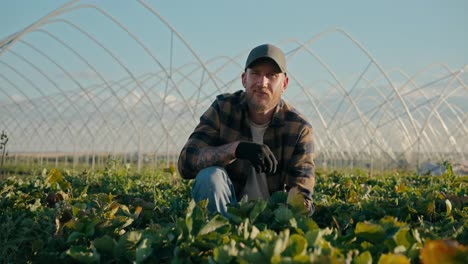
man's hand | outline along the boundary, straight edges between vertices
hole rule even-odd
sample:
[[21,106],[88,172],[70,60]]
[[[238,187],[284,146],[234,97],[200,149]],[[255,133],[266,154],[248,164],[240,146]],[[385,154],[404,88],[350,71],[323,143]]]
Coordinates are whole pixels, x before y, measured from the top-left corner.
[[268,173],[275,173],[277,166],[277,160],[268,146],[264,144],[260,144],[249,142],[240,142],[237,147],[235,153],[236,157],[240,159],[249,160],[257,172],[259,173],[263,172]]
[[307,215],[310,216],[314,213],[315,209],[315,208],[311,200],[307,199],[305,199],[303,194],[299,191],[298,187],[293,187],[288,191],[287,204],[288,204],[292,207],[294,212]]

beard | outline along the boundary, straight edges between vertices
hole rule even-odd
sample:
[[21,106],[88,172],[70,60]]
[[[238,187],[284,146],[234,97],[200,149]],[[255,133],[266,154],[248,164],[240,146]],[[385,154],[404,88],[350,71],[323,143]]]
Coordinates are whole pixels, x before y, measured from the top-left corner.
[[247,101],[249,108],[250,109],[255,112],[258,113],[264,112],[267,110],[267,106],[265,102],[259,102],[255,100],[252,95],[247,95]]
[[246,93],[246,97],[249,108],[253,111],[257,113],[263,113],[274,108],[279,102],[282,95],[276,96],[274,94],[272,98],[256,98],[255,94],[252,92],[250,93]]

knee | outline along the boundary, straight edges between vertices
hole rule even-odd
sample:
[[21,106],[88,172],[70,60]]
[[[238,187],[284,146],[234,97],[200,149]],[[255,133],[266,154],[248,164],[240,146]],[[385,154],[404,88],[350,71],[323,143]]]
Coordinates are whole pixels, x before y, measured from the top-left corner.
[[222,213],[223,215],[227,215],[227,210],[226,205],[230,203],[236,202],[236,199],[232,183],[225,169],[221,167],[209,167],[200,171],[195,178],[194,184],[192,187],[192,196],[196,202],[207,199],[208,201],[208,209],[211,213],[217,211]]
[[200,171],[197,175],[195,179],[195,182],[200,185],[205,186],[215,186],[221,184],[225,184],[225,183],[228,179],[228,175],[226,171],[223,167],[213,166],[212,167],[208,167]]

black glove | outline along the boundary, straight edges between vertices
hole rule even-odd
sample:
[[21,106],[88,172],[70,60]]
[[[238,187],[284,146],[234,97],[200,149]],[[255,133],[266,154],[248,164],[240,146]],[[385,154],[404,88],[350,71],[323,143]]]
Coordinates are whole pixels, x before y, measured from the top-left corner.
[[275,173],[277,166],[277,160],[268,146],[264,144],[260,144],[249,142],[240,142],[236,150],[235,154],[237,158],[247,160],[251,163],[257,172],[258,173],[264,172],[267,173]]

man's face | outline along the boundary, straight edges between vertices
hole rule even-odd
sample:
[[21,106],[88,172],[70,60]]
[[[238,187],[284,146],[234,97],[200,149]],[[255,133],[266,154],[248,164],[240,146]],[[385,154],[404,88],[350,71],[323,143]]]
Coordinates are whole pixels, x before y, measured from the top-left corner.
[[273,61],[267,60],[262,60],[246,70],[242,75],[242,81],[243,85],[246,90],[246,95],[249,109],[257,113],[265,113],[276,107],[280,100],[282,93],[286,90],[288,83],[288,78],[286,74],[281,72],[280,71]]

